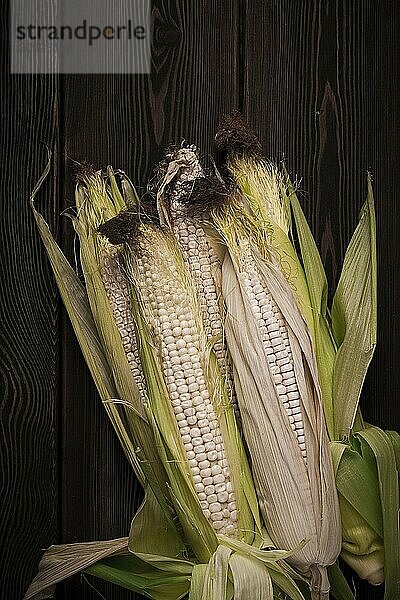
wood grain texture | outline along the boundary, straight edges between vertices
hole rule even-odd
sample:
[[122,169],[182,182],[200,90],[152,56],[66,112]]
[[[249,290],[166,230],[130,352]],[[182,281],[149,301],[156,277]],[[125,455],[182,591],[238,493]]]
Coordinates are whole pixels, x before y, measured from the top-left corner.
[[[398,202],[400,180],[397,165],[400,113],[397,99],[400,91],[398,30],[400,23],[399,6],[391,2],[313,0],[309,2],[272,1],[265,3],[249,0],[245,4],[245,66],[244,111],[262,139],[266,155],[275,158],[285,156],[290,172],[300,181],[301,199],[326,266],[331,296],[338,280],[345,250],[358,221],[358,214],[366,194],[366,172],[370,169],[373,175],[377,217],[378,252],[378,346],[365,383],[361,404],[365,419],[384,428],[399,428],[400,420],[397,393],[400,384],[397,303],[399,296],[399,254],[400,236]],[[382,586],[375,589],[357,580],[355,584],[359,595],[367,600],[383,598]]]
[[[29,197],[47,159],[43,142],[55,150],[54,164],[57,168],[58,134],[58,93],[57,78],[50,76],[17,76],[8,74],[8,35],[1,36],[2,87],[1,112],[2,124],[8,127],[1,129],[1,183],[0,332],[0,562],[1,575],[0,598],[7,600],[20,600],[36,572],[43,548],[58,540],[58,434],[58,389],[59,367],[58,348],[59,334],[58,323],[59,299],[48,262],[35,227],[29,203]],[[50,178],[37,199],[51,225],[57,233],[59,204],[57,178]],[[5,33],[8,14],[3,9],[1,17],[1,30]]]

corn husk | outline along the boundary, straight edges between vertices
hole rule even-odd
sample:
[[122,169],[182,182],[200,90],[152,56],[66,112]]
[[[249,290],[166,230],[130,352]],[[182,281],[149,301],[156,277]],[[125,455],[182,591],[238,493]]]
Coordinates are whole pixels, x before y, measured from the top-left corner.
[[[38,575],[27,593],[26,598],[51,597],[53,585],[65,577],[82,570],[157,600],[182,598],[189,590],[192,598],[221,600],[230,599],[235,587],[235,597],[262,597],[267,600],[280,590],[294,600],[305,600],[293,578],[297,576],[285,562],[291,551],[263,549],[268,543],[259,523],[257,506],[250,476],[229,403],[221,402],[220,410],[232,445],[230,453],[238,467],[237,479],[240,483],[243,520],[242,541],[215,535],[204,518],[180,460],[181,450],[168,416],[170,409],[165,403],[163,383],[157,364],[158,358],[137,288],[132,286],[132,309],[135,313],[137,332],[141,334],[141,357],[147,373],[145,395],[139,393],[126,361],[118,330],[115,326],[101,279],[101,261],[104,255],[104,241],[98,237],[97,225],[125,203],[130,189],[131,207],[135,197],[130,185],[123,177],[122,193],[111,168],[104,188],[100,174],[92,174],[78,191],[77,199],[79,210],[74,222],[81,244],[81,254],[86,286],[82,284],[55,242],[46,223],[33,205],[33,200],[50,167],[50,161],[32,196],[32,209],[60,290],[80,344],[105,406],[129,460],[145,490],[145,498],[133,520],[129,538],[100,542],[53,547],[46,552]],[[209,374],[219,394],[220,378],[212,352],[205,352]],[[129,250],[125,248],[118,257],[122,269],[134,271]],[[259,576],[253,579],[245,575],[248,564]],[[171,236],[165,236],[162,243],[171,244]],[[152,459],[156,450],[158,459],[155,464]]]
[[[326,320],[331,333],[332,345],[335,351],[332,380],[332,408],[330,413],[335,424],[335,429],[332,445],[340,501],[345,494],[340,490],[346,488],[347,502],[341,502],[343,518],[345,547],[342,556],[359,575],[374,584],[385,582],[385,598],[392,600],[400,595],[400,583],[396,574],[400,571],[399,547],[400,541],[400,528],[398,519],[399,503],[396,463],[388,434],[377,428],[363,422],[359,406],[362,387],[376,344],[377,305],[376,300],[376,229],[371,177],[369,175],[367,199],[361,210],[359,222],[347,251],[332,310],[332,325]],[[296,206],[294,217],[297,231],[303,247],[302,255],[304,261],[310,245],[316,246],[296,198],[292,195],[293,202]],[[360,436],[372,436],[374,440],[368,452],[368,461],[375,467],[361,485],[357,487],[359,465],[365,461],[361,447],[357,441]],[[384,521],[386,534],[369,523],[374,511],[374,521]],[[382,493],[381,487],[394,489],[389,503],[387,494]],[[370,518],[365,520],[366,507],[372,504],[375,509],[369,510]],[[359,551],[364,545],[363,539],[369,540],[365,554]],[[385,465],[383,476],[377,472],[378,465]],[[362,527],[358,528],[346,524],[361,521]],[[319,364],[323,362],[322,353]],[[329,414],[329,407],[324,411]],[[379,497],[379,504],[374,503]]]
[[[340,551],[340,521],[332,466],[319,389],[316,364],[309,335],[291,290],[272,255],[268,262],[261,256],[252,241],[240,227],[240,207],[235,207],[214,215],[214,222],[228,247],[222,269],[223,293],[227,307],[225,327],[228,344],[232,356],[245,438],[250,454],[260,507],[266,527],[273,541],[279,546],[296,545],[303,539],[308,540],[304,547],[289,559],[290,563],[310,578],[313,598],[326,597],[329,589],[326,566],[334,563]],[[290,337],[297,379],[299,383],[307,451],[307,466],[303,459],[286,414],[279,401],[274,383],[269,371],[261,342],[258,338],[258,329],[246,295],[242,273],[249,261],[255,264],[266,286],[285,319]],[[242,219],[246,224],[246,215],[242,212]]]
[[[312,314],[312,324],[308,307],[304,311],[306,295],[295,293],[300,308],[313,336],[326,422],[331,440],[343,525],[343,546],[342,557],[360,576],[377,585],[385,579],[385,598],[397,598],[400,594],[399,580],[396,574],[400,571],[399,542],[398,466],[395,461],[398,438],[363,422],[359,406],[362,385],[376,346],[376,230],[371,177],[368,175],[368,196],[360,214],[360,221],[347,250],[342,272],[330,312],[327,305],[327,280],[320,255],[287,172],[283,169],[284,179],[277,173],[277,169],[256,155],[232,152],[228,159],[228,165],[262,227],[272,225],[271,248],[278,247],[278,258],[281,249],[289,247],[288,256],[296,262],[292,249],[296,238],[300,251],[297,261],[304,271]],[[282,244],[279,237],[282,230],[289,238]],[[369,447],[364,437],[374,439]],[[393,489],[390,502],[387,489]],[[385,527],[378,527],[377,522],[385,523]],[[378,474],[378,464],[382,470]]]

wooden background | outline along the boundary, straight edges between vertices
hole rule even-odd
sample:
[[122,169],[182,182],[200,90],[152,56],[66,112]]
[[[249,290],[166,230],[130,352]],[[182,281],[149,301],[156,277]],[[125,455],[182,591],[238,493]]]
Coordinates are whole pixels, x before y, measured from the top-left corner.
[[[301,179],[303,204],[326,263],[331,285],[337,280],[344,253],[366,193],[366,170],[372,169],[376,199],[379,263],[379,343],[365,386],[362,402],[365,418],[384,428],[399,426],[399,257],[400,237],[399,220],[399,46],[400,10],[398,3],[388,0],[153,0],[153,62],[151,75],[87,76],[9,75],[7,12],[3,12],[3,65],[1,154],[2,211],[1,300],[1,450],[0,465],[1,599],[20,600],[36,570],[43,549],[53,543],[125,536],[140,495],[89,376],[58,294],[28,206],[29,194],[45,163],[44,141],[54,150],[53,170],[37,201],[69,258],[73,259],[73,236],[69,222],[59,214],[73,202],[72,159],[122,168],[143,189],[163,146],[183,138],[213,153],[213,137],[220,114],[239,107],[260,135],[267,156],[286,157],[291,173]],[[58,600],[132,599],[136,596],[94,579],[76,577],[57,588]],[[382,589],[373,590],[355,581],[359,596],[365,600],[383,598]]]

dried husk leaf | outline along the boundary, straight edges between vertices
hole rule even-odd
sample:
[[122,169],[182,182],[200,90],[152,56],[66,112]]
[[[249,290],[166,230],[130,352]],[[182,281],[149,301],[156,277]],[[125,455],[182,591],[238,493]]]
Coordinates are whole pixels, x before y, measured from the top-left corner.
[[[38,598],[38,594],[50,588],[62,580],[88,568],[93,564],[103,559],[108,556],[118,553],[126,552],[128,545],[128,538],[121,538],[115,540],[74,544],[68,544],[57,546],[52,546],[47,550],[40,563],[39,567],[39,571],[25,595],[23,600],[28,600],[32,598]],[[48,595],[41,595],[42,598],[54,596],[50,590]]]
[[[319,389],[316,364],[308,331],[290,287],[272,255],[268,262],[261,256],[249,237],[239,232],[238,220],[232,226],[232,220],[216,214],[213,219],[228,247],[222,267],[222,284],[227,313],[225,326],[228,345],[233,360],[244,433],[252,463],[252,468],[262,514],[269,534],[278,547],[294,548],[304,538],[309,542],[288,560],[311,579],[319,589],[315,593],[324,596],[329,588],[325,567],[335,562],[340,550],[340,520],[332,466]],[[299,447],[279,398],[267,364],[258,329],[247,295],[242,274],[247,260],[255,264],[266,288],[270,292],[286,321],[293,354],[295,371],[301,398],[307,453],[307,467],[302,458]]]
[[[243,397],[240,403],[245,436],[252,460],[253,473],[258,491],[259,500],[268,531],[275,543],[282,547],[294,547],[304,538],[310,538],[310,542],[290,561],[303,569],[314,562],[327,565],[334,562],[340,549],[337,503],[330,456],[328,451],[326,431],[316,389],[313,402],[303,405],[308,463],[307,470],[285,413],[276,399],[275,387],[266,367],[261,345],[256,338],[251,311],[231,257],[227,256],[223,265],[223,277],[224,295],[227,305],[226,334]],[[308,397],[309,375],[315,372],[309,341],[304,334],[304,325],[301,316],[297,314],[298,323],[292,306],[283,303],[279,288],[283,282],[277,269],[269,279],[269,288],[290,326],[292,341],[301,341],[296,364],[296,373],[303,386],[303,399]],[[318,527],[318,514],[323,517],[322,528]],[[275,408],[265,404],[275,402]],[[271,283],[276,285],[276,290],[272,289]],[[334,534],[329,533],[331,527]]]

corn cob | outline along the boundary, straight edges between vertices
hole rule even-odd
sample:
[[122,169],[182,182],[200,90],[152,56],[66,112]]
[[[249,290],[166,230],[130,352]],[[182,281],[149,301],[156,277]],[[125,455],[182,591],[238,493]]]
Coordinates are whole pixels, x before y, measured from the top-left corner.
[[262,279],[250,257],[248,257],[247,265],[243,271],[242,275],[253,316],[258,326],[268,366],[274,382],[279,399],[287,415],[292,429],[296,437],[303,458],[307,464],[307,454],[305,441],[303,417],[299,390],[294,370],[293,358],[289,338],[288,329],[278,306],[269,292],[263,285]]
[[252,538],[251,525],[247,503],[240,488],[243,484],[241,477],[246,471],[246,464],[240,464],[240,475],[231,474],[230,455],[236,465],[242,460],[230,439],[227,449],[226,421],[232,409],[223,379],[217,367],[212,367],[213,354],[208,346],[194,285],[174,238],[169,232],[160,230],[156,226],[142,224],[135,240],[131,242],[131,254],[130,271],[134,286],[137,291],[141,308],[152,334],[152,343],[158,352],[159,362],[168,395],[169,409],[173,413],[177,432],[190,475],[190,479],[203,513],[215,533],[246,539]]
[[[90,235],[96,241],[94,246],[101,278],[107,298],[110,304],[115,323],[119,332],[128,364],[138,389],[141,398],[144,398],[146,391],[145,381],[139,358],[134,320],[130,303],[130,292],[124,271],[121,247],[116,247],[100,236],[91,231]],[[80,198],[77,204],[81,217],[89,216],[90,227],[94,230],[103,223],[105,219],[113,217],[117,209],[125,208],[125,202],[118,189],[112,169],[108,167],[108,186],[105,178],[101,172],[94,173],[89,169],[82,170],[79,176],[80,183],[77,190],[77,198]],[[129,181],[125,180],[125,192],[129,191],[132,193],[133,188]]]
[[126,278],[120,263],[121,257],[121,250],[106,242],[103,260],[100,261],[101,267],[101,274],[106,294],[111,306],[115,322],[120,333],[127,360],[141,397],[144,398],[146,394],[146,384],[144,375],[140,360],[136,336],[135,324],[132,312],[130,300],[130,292]]
[[195,146],[182,147],[176,150],[170,150],[167,154],[164,162],[159,169],[161,181],[158,192],[158,203],[161,214],[168,215],[167,220],[178,242],[196,287],[198,300],[207,338],[212,344],[221,373],[225,378],[230,398],[235,410],[236,417],[239,418],[239,414],[236,395],[234,387],[232,367],[223,334],[223,306],[221,300],[220,275],[221,271],[221,262],[209,241],[199,219],[199,215],[188,213],[188,199],[194,187],[201,181],[207,182],[204,172],[199,160],[198,151]]
[[206,382],[206,376],[203,365],[201,337],[197,325],[198,320],[193,307],[185,298],[187,291],[179,283],[182,277],[175,263],[169,262],[166,266],[164,256],[144,252],[139,265],[139,278],[145,284],[140,287],[146,303],[151,307],[151,318],[161,352],[163,373],[182,441],[190,467],[196,492],[204,514],[211,522],[214,529],[227,535],[237,535],[237,509],[227,460],[218,420]]
[[329,586],[325,567],[334,563],[340,551],[341,539],[340,520],[332,465],[323,415],[314,357],[309,335],[290,288],[272,255],[265,261],[259,254],[251,235],[252,219],[232,200],[232,205],[214,213],[213,220],[228,248],[222,267],[222,287],[227,309],[225,327],[228,345],[234,364],[235,380],[245,439],[249,449],[260,508],[268,532],[277,547],[294,547],[304,538],[309,542],[287,561],[309,578],[313,598],[327,598]]

